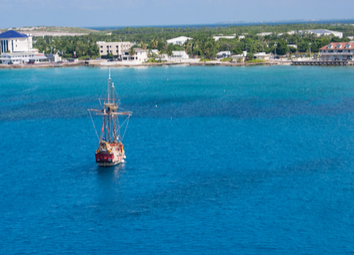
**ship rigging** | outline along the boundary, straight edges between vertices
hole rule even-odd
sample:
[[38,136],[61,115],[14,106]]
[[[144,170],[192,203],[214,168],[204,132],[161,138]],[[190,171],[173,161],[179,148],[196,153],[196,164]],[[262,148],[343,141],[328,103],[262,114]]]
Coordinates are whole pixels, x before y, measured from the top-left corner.
[[[120,106],[120,100],[115,98],[115,90],[114,83],[111,83],[111,76],[109,72],[108,86],[107,89],[107,98],[98,98],[102,107],[101,100],[104,100],[102,109],[88,109],[99,143],[98,149],[96,151],[95,156],[97,164],[104,167],[113,166],[118,164],[123,163],[126,157],[123,144],[123,140],[129,121],[132,112],[128,111],[119,111],[120,109],[124,110]],[[91,114],[93,111],[97,116],[102,116],[102,128],[99,136],[93,120]],[[119,119],[125,117],[125,119],[120,125]],[[125,126],[124,131],[122,136],[121,131],[123,126]]]

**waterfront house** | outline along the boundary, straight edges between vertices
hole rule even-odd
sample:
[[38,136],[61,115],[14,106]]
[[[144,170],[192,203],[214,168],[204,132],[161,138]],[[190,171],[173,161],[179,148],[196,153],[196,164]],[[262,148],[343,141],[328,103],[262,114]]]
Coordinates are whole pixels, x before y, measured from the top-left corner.
[[255,59],[268,60],[269,60],[270,56],[270,54],[266,54],[265,52],[257,52],[259,53],[255,53],[254,56]]
[[217,58],[227,58],[231,56],[231,52],[229,51],[221,51],[216,54],[217,56]]
[[47,58],[49,62],[57,62],[62,61],[62,58],[57,54],[59,53],[57,53],[53,55],[52,53],[48,55],[45,55]]
[[339,42],[335,43],[331,43],[319,49],[319,53],[321,61],[322,60],[326,60],[330,61],[337,60],[352,60],[354,51],[354,42]]
[[39,53],[37,49],[32,48],[32,36],[29,34],[23,34],[13,30],[9,30],[0,34],[1,57],[0,59],[3,64],[18,64],[31,62],[32,63],[37,62],[46,61],[47,59],[43,53]]
[[243,63],[245,60],[247,55],[247,51],[243,51],[243,53],[241,54],[236,55],[232,55],[232,62],[237,63]]
[[183,59],[189,59],[189,55],[184,51],[172,51],[172,54],[170,58],[170,61],[179,61]]
[[96,43],[99,49],[99,52],[100,56],[107,56],[107,54],[112,53],[113,56],[117,58],[122,59],[124,52],[128,51],[131,47],[132,46],[131,42],[107,42],[99,41]]
[[188,37],[184,36],[179,36],[181,37],[174,38],[167,40],[167,44],[175,44],[173,45],[177,44],[181,45],[188,41],[188,40],[192,40],[193,38]]
[[127,51],[123,52],[122,57],[122,61],[133,61],[141,63],[147,61],[148,59],[148,53],[146,49],[136,48],[134,48],[135,54],[130,56],[129,51]]

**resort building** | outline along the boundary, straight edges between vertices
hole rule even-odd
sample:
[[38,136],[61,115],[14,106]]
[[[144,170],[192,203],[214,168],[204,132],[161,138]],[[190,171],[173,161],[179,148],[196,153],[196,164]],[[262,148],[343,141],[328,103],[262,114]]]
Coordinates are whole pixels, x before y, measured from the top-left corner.
[[171,60],[173,61],[185,59],[189,59],[189,55],[184,51],[172,51],[172,53]]
[[322,60],[327,60],[331,61],[336,60],[352,60],[353,55],[354,51],[354,42],[340,42],[338,43],[330,43],[330,44],[319,49],[319,58]]
[[167,40],[167,44],[177,44],[181,45],[188,41],[188,40],[192,40],[194,39],[189,37],[183,36],[179,36],[181,37],[174,38]]
[[231,57],[231,52],[229,51],[221,51],[216,54],[217,58],[226,58]]
[[236,36],[236,34],[229,36],[225,36],[221,35],[215,36],[212,38],[216,41],[219,41],[221,39],[234,39]]
[[33,63],[37,62],[46,61],[47,59],[43,53],[38,53],[38,50],[32,48],[32,36],[30,35],[19,33],[13,30],[9,30],[0,34],[0,39],[1,55],[0,59],[3,64],[14,64],[29,63],[27,62]]
[[131,42],[107,42],[99,41],[96,43],[99,49],[99,52],[100,56],[107,56],[108,53],[112,53],[113,56],[117,58],[122,59],[124,52],[128,51],[131,47]]

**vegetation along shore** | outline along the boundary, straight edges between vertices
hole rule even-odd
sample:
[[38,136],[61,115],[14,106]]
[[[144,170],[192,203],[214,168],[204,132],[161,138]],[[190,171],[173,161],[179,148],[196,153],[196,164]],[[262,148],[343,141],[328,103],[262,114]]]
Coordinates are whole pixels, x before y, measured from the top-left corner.
[[[288,64],[294,57],[311,58],[317,57],[320,48],[334,42],[348,42],[354,38],[354,26],[349,24],[341,24],[331,23],[325,24],[309,23],[303,24],[257,25],[220,27],[178,28],[146,27],[134,28],[129,27],[120,29],[101,31],[90,29],[63,27],[30,27],[14,29],[20,33],[33,34],[33,47],[47,55],[52,54],[58,54],[64,62],[71,59],[86,61],[88,65],[97,65],[97,62],[89,62],[92,60],[113,59],[116,55],[110,52],[105,55],[101,53],[97,42],[131,42],[129,55],[134,55],[134,49],[142,49],[147,51],[148,58],[141,62],[146,66],[153,66],[162,61],[161,56],[166,55],[165,62],[169,62],[168,57],[172,56],[174,51],[184,51],[190,60],[186,62],[191,65],[198,65],[195,59],[206,65],[227,65],[270,64]],[[334,34],[318,34],[308,31],[318,30],[341,31],[342,37]],[[179,43],[168,43],[169,39],[182,36],[192,39]],[[61,63],[54,65],[42,62],[42,66],[60,66],[81,65],[86,64],[83,62],[67,64]],[[261,52],[269,56],[266,60],[257,57]],[[219,59],[218,52],[228,52]],[[125,67],[137,64],[124,63]],[[183,61],[173,61],[184,65]],[[240,56],[245,58],[231,57],[233,55]],[[279,57],[282,61],[277,60]]]

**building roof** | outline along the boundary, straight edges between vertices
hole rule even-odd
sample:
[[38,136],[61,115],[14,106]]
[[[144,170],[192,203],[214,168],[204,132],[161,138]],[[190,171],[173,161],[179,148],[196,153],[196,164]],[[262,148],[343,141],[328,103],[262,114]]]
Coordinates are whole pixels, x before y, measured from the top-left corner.
[[316,30],[309,30],[309,32],[319,34],[325,34],[329,33],[327,34],[334,33],[339,33],[335,31],[331,31],[326,29],[318,29]]
[[134,51],[137,52],[146,52],[147,50],[146,49],[138,48],[134,48]]
[[[324,50],[329,49],[333,50],[334,49],[354,49],[354,42],[337,42],[335,43],[331,43],[325,46],[320,48],[320,50]],[[340,48],[337,48],[337,45],[340,45]],[[329,48],[329,46],[330,45],[333,47]],[[348,48],[345,46],[349,45],[349,47]]]
[[9,30],[9,31],[4,32],[0,34],[0,38],[4,39],[5,38],[13,38],[28,37],[26,34],[22,34],[18,32],[13,30]]
[[179,37],[168,39],[167,42],[171,41],[186,40],[190,40],[194,39],[189,37],[183,36],[179,36]]

